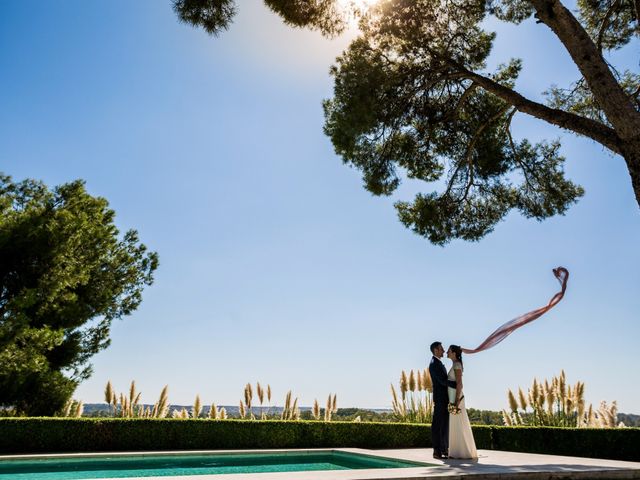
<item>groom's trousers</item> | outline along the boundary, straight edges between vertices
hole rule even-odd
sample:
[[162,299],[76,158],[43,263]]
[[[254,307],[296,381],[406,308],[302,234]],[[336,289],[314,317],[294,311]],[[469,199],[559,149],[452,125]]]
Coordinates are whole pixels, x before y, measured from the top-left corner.
[[432,442],[434,453],[447,454],[448,450],[449,430],[449,420],[448,403],[444,402],[436,402],[434,405],[433,417],[431,430],[432,436]]

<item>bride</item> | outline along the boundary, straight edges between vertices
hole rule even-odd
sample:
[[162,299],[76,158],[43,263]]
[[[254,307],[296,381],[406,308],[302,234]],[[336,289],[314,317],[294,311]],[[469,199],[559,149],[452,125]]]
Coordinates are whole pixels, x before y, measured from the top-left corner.
[[478,456],[468,416],[466,411],[463,390],[462,376],[463,372],[462,351],[460,346],[454,345],[450,345],[446,356],[454,362],[448,373],[448,379],[456,382],[456,388],[448,387],[450,420],[449,418],[449,458],[458,459],[477,459]]

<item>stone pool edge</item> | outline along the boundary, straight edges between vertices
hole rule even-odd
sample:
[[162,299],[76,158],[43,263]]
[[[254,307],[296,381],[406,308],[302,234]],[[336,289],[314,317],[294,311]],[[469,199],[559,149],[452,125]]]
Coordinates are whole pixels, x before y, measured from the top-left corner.
[[640,463],[575,457],[569,457],[488,450],[480,450],[478,461],[452,460],[439,461],[432,458],[430,449],[373,450],[354,448],[319,448],[315,449],[225,450],[206,450],[143,452],[114,452],[58,454],[2,455],[0,459],[71,458],[85,457],[122,456],[229,454],[267,454],[271,453],[288,454],[331,452],[343,452],[390,460],[414,462],[424,464],[406,468],[368,469],[329,471],[283,472],[248,474],[232,474],[149,477],[131,477],[127,480],[314,480],[396,480],[441,479],[454,480],[471,477],[475,480],[504,480],[508,479],[531,480],[559,480],[563,479],[584,480],[596,479],[603,480],[631,480],[640,479]]

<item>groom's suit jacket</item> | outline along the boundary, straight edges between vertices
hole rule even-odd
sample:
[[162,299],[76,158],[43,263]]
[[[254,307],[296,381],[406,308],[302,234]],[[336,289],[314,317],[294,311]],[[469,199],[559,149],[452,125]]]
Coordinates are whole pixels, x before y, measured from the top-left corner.
[[433,401],[436,403],[448,403],[448,392],[447,388],[449,387],[456,388],[456,382],[448,380],[448,377],[446,369],[444,365],[437,357],[433,356],[429,365],[429,372],[432,380],[433,388]]

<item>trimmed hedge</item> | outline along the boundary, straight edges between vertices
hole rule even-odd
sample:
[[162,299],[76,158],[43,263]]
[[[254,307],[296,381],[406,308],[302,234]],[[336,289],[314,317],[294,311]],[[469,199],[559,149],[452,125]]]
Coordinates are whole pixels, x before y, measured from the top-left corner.
[[640,428],[615,428],[607,429],[585,428],[537,427],[503,427],[493,426],[492,431],[492,449],[509,451],[609,459],[633,461],[640,461]]
[[[62,418],[0,418],[0,454],[23,453],[186,450],[316,448],[356,447],[376,449],[409,448],[427,448],[431,446],[430,425],[418,424],[356,422],[281,421],[142,419],[86,418],[75,419]],[[502,427],[473,425],[473,432],[477,448],[511,451],[640,461],[640,428],[610,429],[580,429],[545,427]]]
[[7,453],[128,451],[152,450],[215,449],[251,449],[352,447],[371,448],[400,448],[425,447],[430,444],[430,429],[428,425],[375,423],[295,421],[191,420],[169,419],[96,419],[38,418],[9,418],[0,420],[0,453]]

